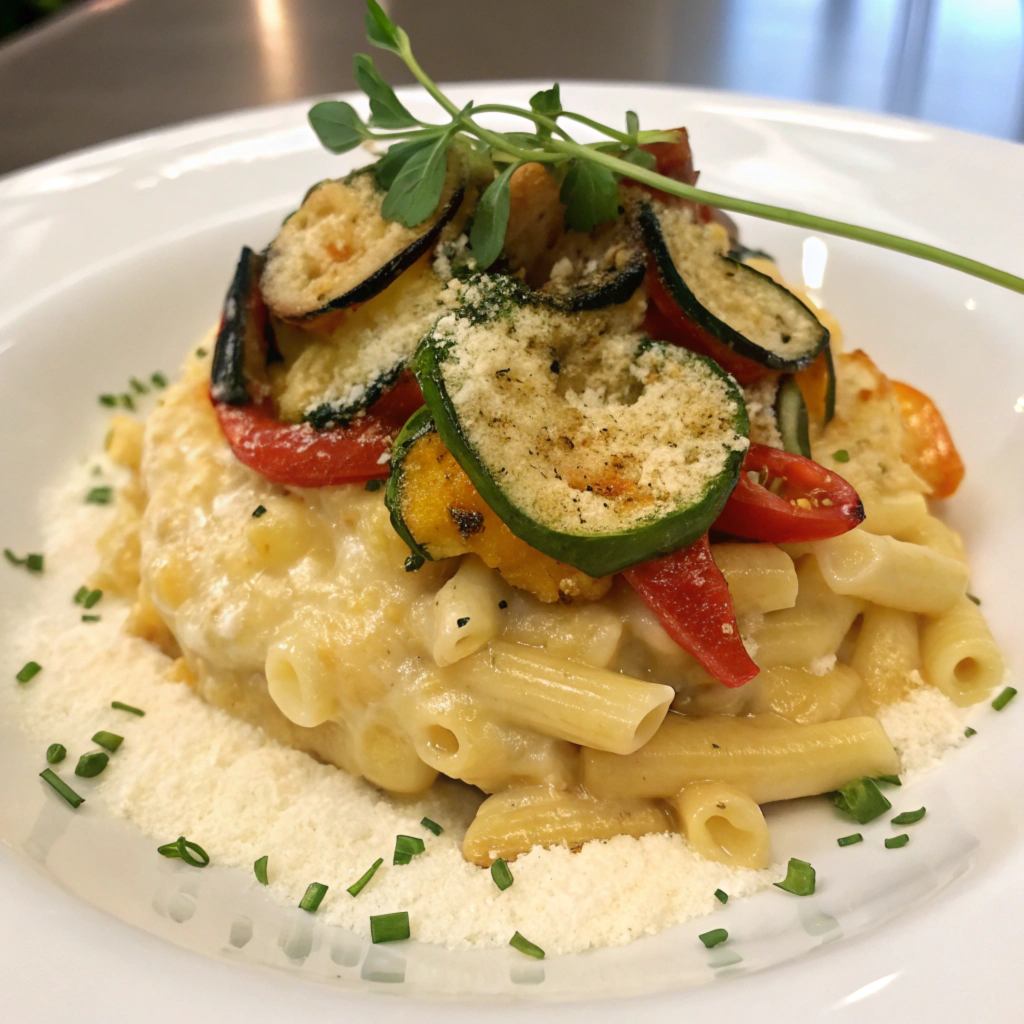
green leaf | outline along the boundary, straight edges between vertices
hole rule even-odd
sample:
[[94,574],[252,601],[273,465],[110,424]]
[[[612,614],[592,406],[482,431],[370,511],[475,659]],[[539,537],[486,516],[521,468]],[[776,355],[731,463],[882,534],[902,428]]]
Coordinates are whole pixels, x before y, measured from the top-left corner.
[[323,146],[334,153],[344,153],[358,146],[367,135],[366,130],[359,116],[349,103],[337,101],[325,101],[315,105],[309,110],[308,119]]
[[622,154],[622,159],[637,166],[647,170],[656,170],[657,161],[654,155],[644,150],[637,148],[633,148]]
[[404,165],[416,152],[430,145],[436,141],[438,135],[430,133],[401,142],[393,144],[384,155],[372,166],[379,185],[386,190],[390,189],[396,177]]
[[632,136],[636,136],[640,130],[639,117],[634,111],[630,110],[626,112],[626,133]]
[[510,178],[520,164],[516,163],[508,166],[487,188],[478,202],[470,235],[470,245],[479,269],[484,270],[491,266],[498,257],[503,247],[510,209]]
[[385,219],[397,221],[408,227],[414,227],[428,218],[438,206],[444,187],[446,172],[446,154],[451,141],[450,133],[445,133],[431,145],[418,150],[408,158],[396,176],[382,204],[382,214]]
[[535,112],[550,117],[556,116],[561,113],[562,109],[560,98],[560,85],[556,82],[550,89],[538,91],[530,98],[530,107]]
[[615,175],[605,167],[584,160],[573,160],[564,179],[560,192],[560,198],[566,208],[565,219],[571,229],[588,233],[601,223],[617,219],[619,212],[619,194]]
[[367,0],[367,10],[365,16],[365,29],[368,41],[373,45],[400,54],[404,36],[406,41],[405,33],[394,24],[375,0]]
[[357,85],[370,98],[371,122],[375,126],[386,129],[399,129],[418,126],[418,122],[399,100],[390,85],[381,77],[370,56],[358,53],[354,58],[354,75]]

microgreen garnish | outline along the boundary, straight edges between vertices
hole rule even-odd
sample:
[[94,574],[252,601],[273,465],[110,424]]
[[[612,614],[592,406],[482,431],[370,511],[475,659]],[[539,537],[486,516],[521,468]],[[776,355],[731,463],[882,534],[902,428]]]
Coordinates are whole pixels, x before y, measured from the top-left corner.
[[1016,695],[1018,691],[1012,687],[1007,687],[991,702],[991,706],[997,711],[1002,710]]
[[[423,70],[414,56],[407,33],[393,23],[376,0],[367,0],[365,23],[368,42],[397,55],[449,118],[445,124],[421,121],[404,106],[368,56],[356,55],[353,75],[370,102],[370,117],[365,121],[350,104],[338,101],[319,102],[309,112],[309,122],[325,147],[335,153],[347,152],[367,141],[393,144],[381,161],[379,182],[387,191],[382,210],[385,218],[413,227],[432,215],[443,192],[448,150],[458,148],[468,160],[489,159],[499,172],[481,196],[471,232],[471,247],[479,267],[484,270],[500,253],[508,218],[508,193],[510,173],[519,164],[536,161],[552,168],[562,182],[561,195],[569,228],[584,231],[619,216],[618,179],[625,177],[668,194],[722,209],[864,242],[947,266],[1024,294],[1024,279],[937,247],[876,230],[771,205],[711,193],[657,173],[650,155],[637,147],[647,143],[677,141],[676,132],[642,131],[636,113],[627,112],[625,132],[563,108],[558,84],[532,96],[529,109],[503,104],[468,104],[460,109]],[[477,118],[490,112],[511,115],[528,122],[524,131],[498,132],[485,127]],[[604,141],[580,144],[562,127],[565,120],[580,123],[604,135]]]
[[161,389],[166,387],[168,382],[166,376],[161,372],[157,371],[157,372],[152,373],[150,379],[153,386]]
[[328,886],[318,882],[313,882],[309,884],[305,893],[299,904],[299,908],[307,911],[311,913],[315,913],[321,904],[328,890]]
[[383,863],[383,858],[378,858],[370,868],[351,886],[347,890],[352,897],[357,897],[373,877],[378,869]]
[[393,859],[393,864],[398,865],[410,864],[413,856],[424,852],[425,846],[422,839],[405,835],[397,835]]
[[861,833],[856,833],[837,839],[837,844],[841,847],[853,845],[863,841],[863,837]]
[[16,675],[17,682],[24,683],[29,681],[37,675],[42,670],[42,666],[34,661],[28,661],[25,665]]
[[119,701],[114,701],[110,704],[112,708],[124,711],[143,718],[146,713],[142,710]]
[[254,874],[258,881],[263,885],[268,885],[268,875],[267,871],[269,858],[267,854],[254,861]]
[[879,790],[874,781],[866,777],[849,783],[839,789],[833,798],[837,807],[853,816],[859,823],[865,824],[878,817],[891,808],[891,804]]
[[848,451],[844,449],[841,449],[834,452],[832,456],[833,460],[840,463],[848,463],[850,460],[850,456]]
[[118,398],[118,403],[123,407],[134,412],[135,408],[134,400],[131,394],[126,392],[119,395]]
[[210,862],[210,857],[206,851],[196,843],[188,840],[183,836],[179,836],[177,840],[171,843],[160,846],[157,852],[163,856],[172,859],[178,858],[183,860],[189,865],[200,868],[207,866]]
[[514,878],[511,871],[506,862],[503,858],[498,858],[491,864],[490,871],[491,875],[494,882],[499,889],[503,891],[508,888],[513,884]]
[[86,800],[70,788],[58,775],[48,768],[40,772],[40,777],[45,781],[62,797],[71,805],[71,807],[76,809]]
[[410,937],[409,913],[405,911],[370,917],[371,939],[373,943],[380,943],[403,940]]
[[81,604],[90,593],[90,589],[86,586],[82,585],[74,595],[74,603]]
[[140,394],[145,394],[150,391],[150,387],[133,375],[129,381],[130,386],[135,393]]
[[93,751],[81,755],[75,769],[75,774],[80,777],[89,778],[97,776],[103,772],[109,763],[109,755],[101,751]]
[[116,407],[117,403],[117,396],[110,394],[101,394],[99,397],[99,403],[108,408]]
[[966,727],[964,731],[964,736],[968,738],[977,734],[977,730],[972,727]]
[[509,945],[524,954],[532,957],[536,959],[545,959],[545,952],[538,946],[527,939],[517,931],[510,940]]
[[421,821],[420,824],[429,830],[436,836],[440,836],[444,831],[443,827],[425,816]]
[[123,742],[123,737],[105,730],[101,730],[92,736],[92,741],[112,753],[117,751],[120,746]]
[[45,757],[48,764],[57,764],[63,761],[67,752],[65,747],[59,743],[55,743],[50,745],[47,749]]
[[782,882],[774,883],[779,888],[798,896],[812,895],[815,891],[816,877],[815,869],[807,862],[792,857],[788,863],[786,878]]
[[724,942],[728,939],[728,934],[727,930],[719,928],[702,934],[698,936],[699,940],[709,949],[714,947]]
[[714,893],[715,898],[723,905],[727,903],[729,898],[727,893],[720,889],[716,889]]
[[81,604],[87,609],[91,609],[103,598],[103,590],[95,589],[88,591],[81,601]]
[[29,571],[36,572],[42,572],[44,568],[44,555],[36,553],[29,553],[23,558],[18,557],[11,549],[5,548],[3,553],[6,559],[13,565],[26,567]]
[[926,816],[926,808],[922,807],[915,811],[911,811],[903,812],[891,819],[891,823],[897,825],[906,825],[918,822]]
[[106,505],[111,503],[113,496],[113,488],[110,486],[100,486],[89,489],[85,498],[86,503]]
[[909,836],[905,833],[894,837],[884,839],[884,848],[891,849],[900,848],[906,845],[909,841]]

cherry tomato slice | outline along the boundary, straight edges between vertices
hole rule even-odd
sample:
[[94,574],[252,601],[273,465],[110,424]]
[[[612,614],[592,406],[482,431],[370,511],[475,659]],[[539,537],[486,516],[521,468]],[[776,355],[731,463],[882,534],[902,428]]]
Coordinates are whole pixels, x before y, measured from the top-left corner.
[[798,543],[825,539],[840,535],[856,527],[864,518],[863,506],[854,488],[834,472],[809,459],[774,448],[751,443],[736,487],[713,526],[714,530],[748,539],[776,543]]
[[405,375],[362,416],[346,426],[318,431],[308,424],[285,423],[277,419],[268,405],[254,403],[237,406],[214,402],[222,432],[238,460],[274,483],[298,487],[320,487],[385,478],[389,475],[388,456],[394,439],[410,415],[424,403],[419,387],[412,375]]

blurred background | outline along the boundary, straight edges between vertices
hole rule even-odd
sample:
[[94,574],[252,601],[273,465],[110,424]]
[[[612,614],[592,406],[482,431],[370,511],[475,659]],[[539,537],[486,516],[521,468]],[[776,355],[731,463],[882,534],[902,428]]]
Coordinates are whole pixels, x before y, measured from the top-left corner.
[[[1011,139],[1024,140],[1024,79],[1020,0],[385,0],[382,5],[411,35],[419,60],[438,81],[523,78],[661,81],[890,112]],[[365,50],[362,0],[0,0],[0,169],[1,173],[99,141],[208,114],[351,89],[351,56]],[[397,61],[384,56],[381,66],[395,83],[411,80]]]

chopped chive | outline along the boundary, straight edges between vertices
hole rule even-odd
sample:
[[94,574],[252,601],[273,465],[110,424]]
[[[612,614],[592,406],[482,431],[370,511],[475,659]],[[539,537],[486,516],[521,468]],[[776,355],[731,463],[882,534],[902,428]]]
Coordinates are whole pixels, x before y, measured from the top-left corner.
[[706,948],[712,948],[724,942],[728,939],[728,933],[726,929],[718,928],[702,934],[698,936],[699,940],[704,944]]
[[255,861],[254,866],[254,873],[258,881],[263,885],[268,885],[268,876],[267,872],[268,864],[268,855],[264,855]]
[[972,727],[967,726],[964,731],[964,736],[968,738],[977,734],[977,730]]
[[853,845],[863,841],[863,837],[861,833],[856,833],[837,839],[838,846],[843,847]]
[[196,349],[195,354],[198,358],[204,358],[207,354],[207,350],[202,347]]
[[157,851],[161,855],[171,859],[180,858],[190,865],[199,868],[205,868],[210,862],[210,857],[206,851],[196,843],[188,840],[183,836],[179,836],[176,841],[160,846]]
[[84,600],[88,597],[91,592],[89,588],[83,584],[74,595],[74,603],[78,604],[82,604]]
[[95,777],[102,773],[108,765],[109,759],[108,754],[101,751],[91,751],[80,757],[75,769],[75,774],[80,777],[87,778]]
[[443,827],[439,825],[435,822],[425,816],[421,821],[420,824],[429,830],[436,836],[440,836],[444,831]]
[[123,737],[105,730],[101,730],[92,736],[92,741],[112,753],[117,751],[123,741]]
[[806,896],[815,893],[816,874],[815,870],[809,863],[792,857],[788,862],[787,875],[783,882],[773,883],[779,888],[798,896]]
[[729,898],[727,893],[720,889],[716,889],[714,893],[715,898],[719,900],[723,905],[727,903]]
[[87,594],[81,602],[86,609],[91,609],[103,598],[103,590],[95,589],[88,592]]
[[407,557],[405,561],[404,566],[406,572],[413,572],[419,570],[425,562],[424,558],[420,555],[413,554]]
[[510,940],[509,945],[524,954],[540,960],[545,959],[545,953],[541,948],[527,939],[517,931]]
[[909,836],[905,833],[897,836],[885,839],[884,844],[885,848],[889,849],[900,848],[906,845],[909,841]]
[[906,825],[915,823],[921,820],[926,814],[926,808],[922,807],[915,811],[902,812],[892,819],[891,823],[897,825]]
[[130,387],[138,394],[144,394],[149,392],[150,387],[133,375],[129,380]]
[[25,565],[27,561],[27,558],[19,558],[10,548],[4,548],[4,555],[11,564],[17,566]]
[[991,706],[997,711],[1002,710],[1013,698],[1017,694],[1017,690],[1012,687],[1007,687],[991,702]]
[[55,743],[50,745],[47,749],[45,757],[47,762],[52,765],[60,763],[65,759],[67,751],[65,747],[59,743]]
[[165,388],[168,382],[166,376],[161,372],[158,371],[151,374],[150,380],[153,385],[158,388]]
[[410,863],[413,856],[424,852],[425,846],[422,839],[405,835],[397,835],[393,861],[395,865]]
[[371,479],[365,483],[365,490],[368,492],[377,492],[383,485],[384,481],[377,479]]
[[853,816],[859,823],[864,824],[878,817],[891,808],[891,804],[882,794],[873,780],[867,778],[863,778],[849,783],[838,790],[833,799],[837,807]]
[[457,619],[457,627],[461,629],[467,625],[470,621],[470,617],[466,616]]
[[902,783],[898,775],[882,775],[875,777],[874,781],[878,782],[879,781],[896,786],[902,786]]
[[493,880],[499,890],[503,891],[510,887],[514,882],[514,878],[510,869],[506,861],[502,858],[498,858],[491,864],[490,871]]
[[177,859],[181,857],[181,849],[177,840],[173,842],[158,847],[157,852],[162,856],[172,859]]
[[834,452],[832,457],[834,461],[841,463],[848,463],[850,459],[849,451],[841,449]]
[[410,937],[409,913],[404,911],[370,917],[371,939],[373,943],[380,943],[403,940]]
[[110,486],[98,486],[89,490],[85,499],[86,503],[106,505],[111,503],[113,496],[113,488]]
[[16,675],[17,682],[26,683],[32,679],[42,670],[42,666],[34,661],[28,661],[25,665]]
[[101,616],[93,614],[83,614],[81,617],[81,621],[87,623],[93,623],[101,621]]
[[110,706],[114,709],[122,710],[140,717],[144,717],[145,711],[119,701],[113,701]]
[[44,567],[44,556],[41,554],[33,554],[29,553],[25,559],[26,567],[29,571],[42,572]]
[[62,797],[76,810],[86,800],[72,789],[57,775],[51,769],[47,768],[40,773],[40,777],[45,781]]
[[261,504],[256,507],[252,514],[252,517],[259,518],[266,514],[267,509]]
[[117,404],[117,397],[112,394],[101,394],[99,397],[99,402],[106,407],[115,407]]
[[305,893],[299,904],[299,908],[314,914],[321,904],[328,890],[328,886],[318,882],[313,882],[309,884]]
[[507,600],[501,600],[498,605],[499,609],[503,610],[507,609],[508,605]]
[[982,602],[980,598],[973,594],[968,591],[965,596],[976,605],[980,606]]
[[357,897],[374,876],[376,872],[383,862],[383,858],[378,858],[370,868],[351,886],[347,890],[352,897]]
[[118,398],[118,403],[125,408],[134,411],[135,409],[135,405],[134,400],[131,394],[126,392],[119,395]]

